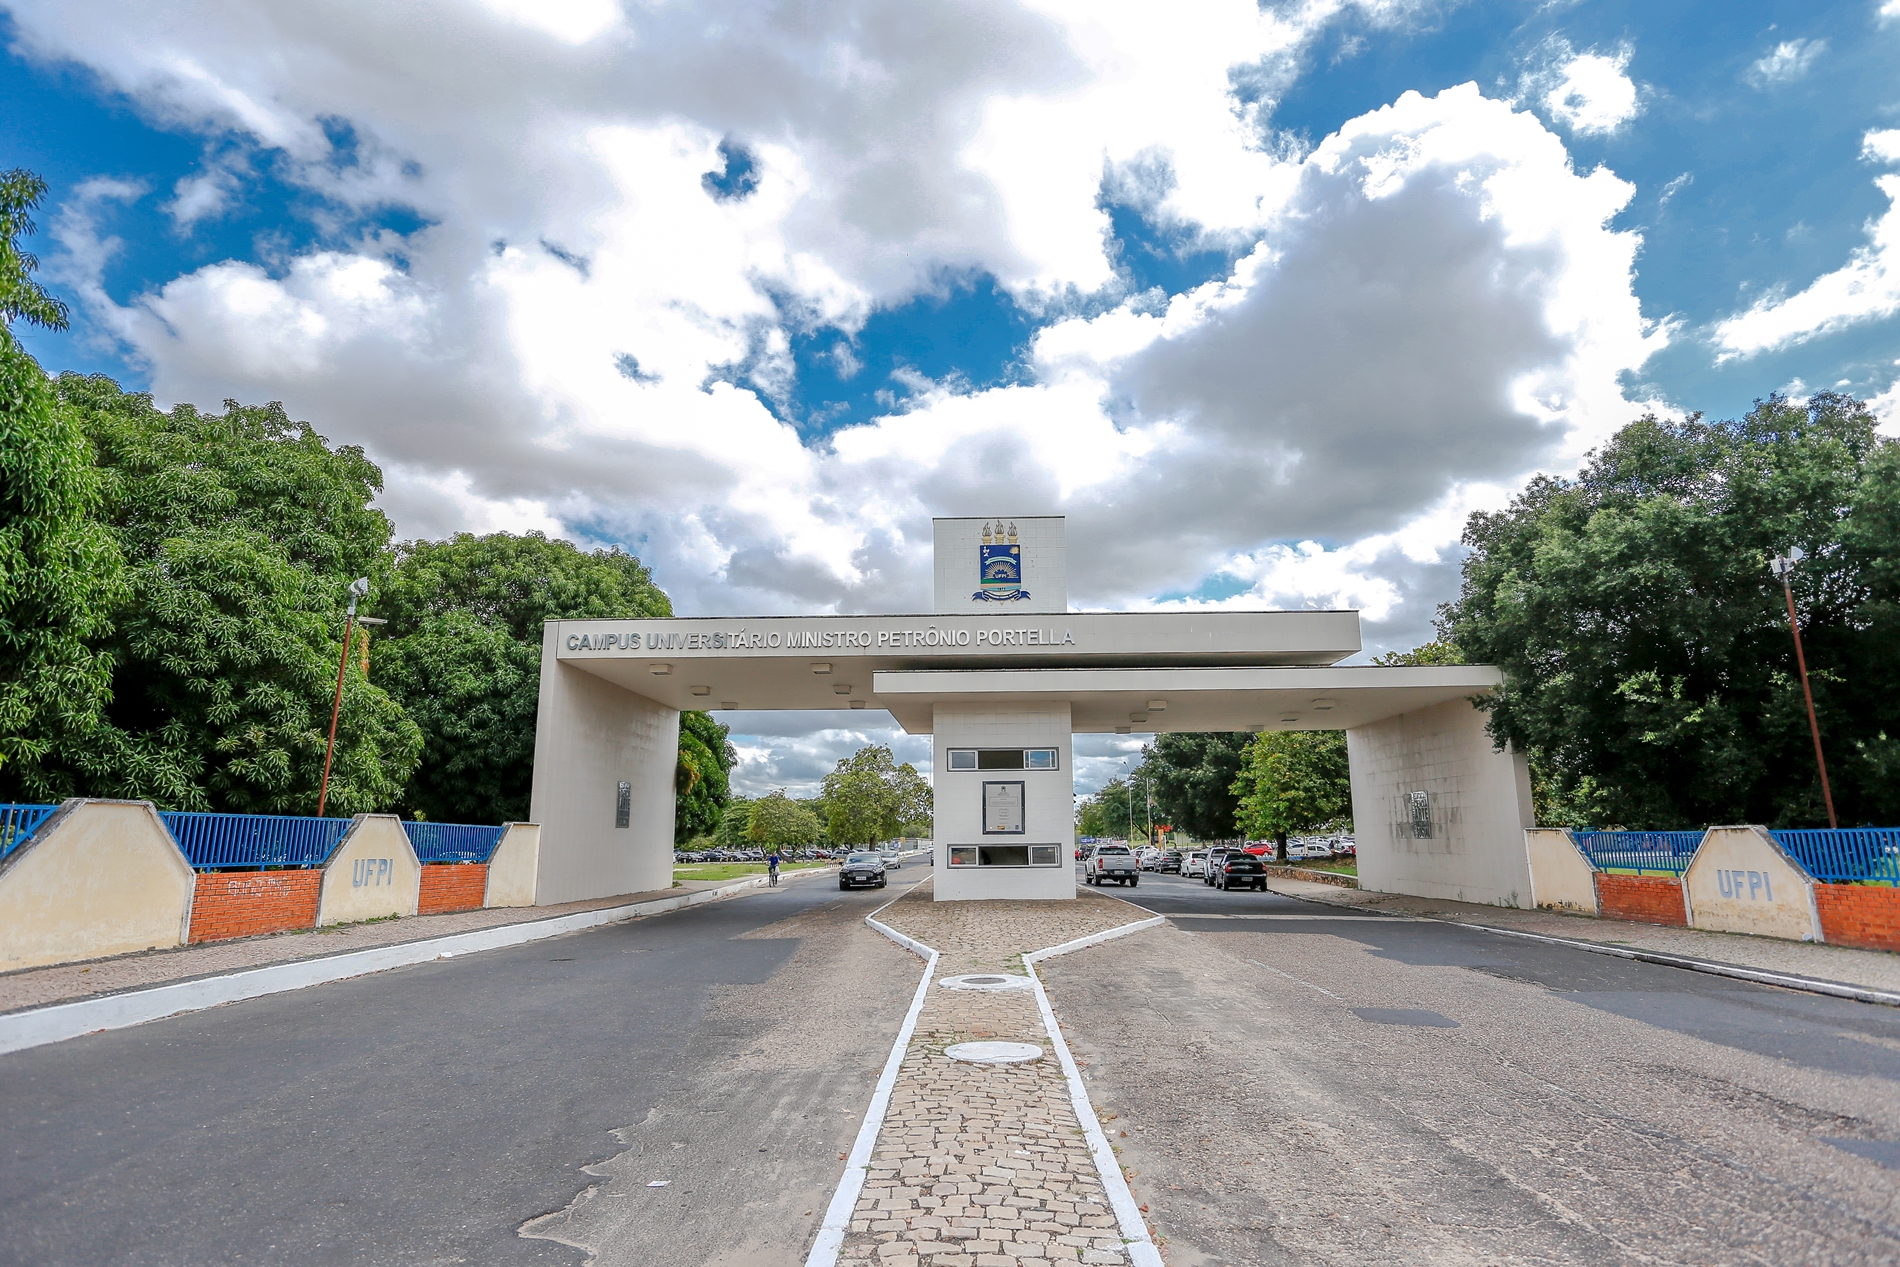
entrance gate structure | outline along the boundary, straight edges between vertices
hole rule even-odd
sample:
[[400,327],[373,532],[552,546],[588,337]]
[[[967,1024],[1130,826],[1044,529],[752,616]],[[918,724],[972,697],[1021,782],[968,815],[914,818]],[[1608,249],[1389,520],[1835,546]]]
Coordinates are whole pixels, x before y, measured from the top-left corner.
[[544,633],[531,812],[541,827],[538,905],[671,887],[679,711],[885,709],[907,733],[933,736],[935,898],[1073,898],[1073,734],[1175,731],[1345,730],[1362,888],[1518,906],[1531,899],[1523,830],[1532,825],[1529,774],[1522,756],[1494,749],[1473,699],[1498,688],[1502,676],[1493,666],[1339,666],[1362,647],[1356,611],[1071,612],[1067,607],[1065,522],[1060,516],[934,521],[935,612],[915,615],[731,617],[548,621]]

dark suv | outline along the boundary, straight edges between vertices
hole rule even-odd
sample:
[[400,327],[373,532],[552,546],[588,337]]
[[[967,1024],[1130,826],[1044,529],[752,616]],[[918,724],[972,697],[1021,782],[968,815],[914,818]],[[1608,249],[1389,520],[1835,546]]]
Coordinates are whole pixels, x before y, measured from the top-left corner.
[[1181,874],[1183,859],[1183,851],[1171,849],[1164,852],[1156,864],[1155,869],[1158,873],[1172,873],[1177,875]]
[[1224,858],[1217,862],[1210,860],[1214,885],[1224,891],[1238,887],[1255,889],[1265,892],[1267,884],[1264,866],[1259,858],[1239,848],[1226,851]]
[[1244,852],[1244,847],[1240,845],[1224,845],[1212,847],[1208,850],[1205,873],[1202,878],[1205,885],[1213,886],[1220,873],[1220,868],[1225,858],[1234,854]]

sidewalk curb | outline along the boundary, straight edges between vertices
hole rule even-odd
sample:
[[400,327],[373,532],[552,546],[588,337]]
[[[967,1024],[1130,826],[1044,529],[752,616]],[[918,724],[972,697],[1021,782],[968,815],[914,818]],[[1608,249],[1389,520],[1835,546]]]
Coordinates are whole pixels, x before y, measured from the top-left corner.
[[924,877],[866,917],[865,924],[926,961],[924,971],[880,1077],[865,1116],[846,1161],[844,1172],[822,1219],[820,1229],[805,1260],[807,1267],[834,1267],[864,1183],[875,1144],[888,1111],[891,1096],[938,962],[939,953],[876,919],[887,908],[932,877]]
[[1167,917],[1159,915],[1024,955],[1043,1021],[1064,1073],[1072,1104],[1121,1230],[1121,1235],[1134,1267],[1166,1267],[1123,1173],[1121,1166],[1095,1115],[1088,1093],[1035,966],[1043,961],[1168,923]]
[[1900,1007],[1900,993],[1756,969],[1658,952],[1457,921],[1443,921],[1458,927],[1505,936],[1517,937],[1637,961],[1868,1003]]
[[[542,920],[528,921],[315,958],[261,966],[230,973],[28,1009],[0,1016],[0,1055],[55,1043],[86,1034],[122,1028],[213,1007],[449,957],[519,945],[612,923],[651,916],[743,895],[765,886],[766,876],[724,887]],[[819,875],[824,868],[786,875]]]
[[1667,953],[1532,932],[1422,915],[1399,914],[1329,901],[1319,897],[1281,893],[1296,900],[1358,911],[1362,914],[1401,920],[1431,920],[1470,930],[1531,940],[1603,955],[1872,1004],[1900,1007],[1900,993],[1873,988]]

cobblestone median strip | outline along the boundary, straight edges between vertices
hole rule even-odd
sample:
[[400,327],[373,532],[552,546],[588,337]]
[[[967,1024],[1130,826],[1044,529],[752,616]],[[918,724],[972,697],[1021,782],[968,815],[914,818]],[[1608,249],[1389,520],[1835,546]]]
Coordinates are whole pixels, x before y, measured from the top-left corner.
[[0,1054],[55,1043],[85,1034],[131,1026],[226,1004],[444,958],[518,945],[622,921],[650,916],[750,893],[767,884],[765,876],[755,880],[656,900],[603,908],[555,918],[501,925],[473,931],[314,958],[294,960],[219,975],[88,998],[0,1015]]
[[[914,890],[878,912],[873,925],[933,961],[886,1072],[890,1091],[868,1117],[807,1267],[867,1267],[906,1263],[923,1267],[1036,1267],[1048,1263],[1161,1265],[1161,1260],[1099,1123],[1032,963],[1162,923],[1159,917],[1127,922],[1130,904],[1090,895],[1060,904],[1018,901],[934,903]],[[967,1042],[1029,1044],[1058,1058],[1005,1064],[958,1062],[946,1050]],[[1015,972],[1021,966],[1033,989],[983,991],[944,989],[932,979],[940,966],[962,975]],[[1053,936],[1074,935],[1041,951],[1023,951]]]

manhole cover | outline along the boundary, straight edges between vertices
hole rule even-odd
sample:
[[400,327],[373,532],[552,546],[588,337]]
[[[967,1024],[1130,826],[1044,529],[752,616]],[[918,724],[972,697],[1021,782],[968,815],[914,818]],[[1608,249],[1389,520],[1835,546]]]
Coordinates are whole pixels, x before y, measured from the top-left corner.
[[946,977],[939,980],[938,985],[942,988],[954,990],[983,991],[994,991],[1024,989],[1031,988],[1033,983],[1028,976],[993,973],[978,973]]
[[1034,1044],[992,1041],[981,1041],[957,1044],[947,1048],[945,1054],[954,1060],[970,1063],[1003,1064],[1024,1063],[1041,1059],[1044,1049]]

